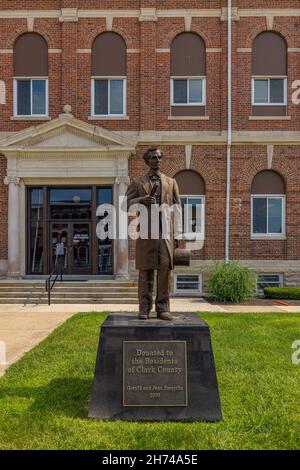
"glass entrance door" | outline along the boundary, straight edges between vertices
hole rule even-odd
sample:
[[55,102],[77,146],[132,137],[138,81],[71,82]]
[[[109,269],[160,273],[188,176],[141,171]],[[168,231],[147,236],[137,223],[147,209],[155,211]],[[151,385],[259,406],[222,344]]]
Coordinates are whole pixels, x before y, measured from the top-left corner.
[[49,275],[55,266],[59,262],[63,265],[65,274],[106,275],[113,274],[114,261],[113,256],[114,247],[113,240],[108,237],[100,240],[97,236],[97,224],[106,217],[106,213],[101,217],[96,216],[97,207],[102,204],[113,204],[113,185],[92,186],[27,187],[27,250],[26,262],[27,274]]
[[51,223],[50,231],[51,247],[51,254],[50,258],[51,264],[51,271],[59,264],[63,266],[64,272],[66,274],[89,274],[91,270],[90,236],[90,223],[64,222],[60,223]]
[[90,223],[72,223],[72,229],[71,227],[72,235],[72,244],[71,251],[70,268],[72,273],[89,273],[91,269],[90,239]]
[[68,273],[68,258],[70,243],[70,228],[68,223],[52,223],[50,227],[50,261],[51,273],[55,267],[59,265],[63,267],[64,272]]

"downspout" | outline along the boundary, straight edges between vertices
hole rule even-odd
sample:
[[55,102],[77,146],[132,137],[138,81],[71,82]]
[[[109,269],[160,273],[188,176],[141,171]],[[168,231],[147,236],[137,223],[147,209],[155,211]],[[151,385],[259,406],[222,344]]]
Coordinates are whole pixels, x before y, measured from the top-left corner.
[[232,0],[228,0],[228,66],[227,64],[228,72],[228,119],[227,142],[227,172],[226,195],[226,234],[225,259],[227,263],[229,260],[229,254],[230,232],[230,204],[231,182],[231,156],[232,134]]

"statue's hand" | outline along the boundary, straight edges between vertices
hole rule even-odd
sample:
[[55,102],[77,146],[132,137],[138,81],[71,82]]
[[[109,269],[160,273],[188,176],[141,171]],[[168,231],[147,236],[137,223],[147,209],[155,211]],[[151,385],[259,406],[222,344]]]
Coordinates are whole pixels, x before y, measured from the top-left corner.
[[144,197],[140,200],[140,203],[145,204],[143,205],[149,206],[156,203],[156,198],[152,196],[148,195]]

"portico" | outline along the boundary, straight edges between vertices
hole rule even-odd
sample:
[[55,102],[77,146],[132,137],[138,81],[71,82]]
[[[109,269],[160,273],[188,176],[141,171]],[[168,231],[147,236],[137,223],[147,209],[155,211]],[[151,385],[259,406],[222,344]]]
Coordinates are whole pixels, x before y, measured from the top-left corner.
[[[96,240],[96,210],[101,201],[114,203],[118,212],[118,202],[120,197],[125,195],[129,180],[128,173],[128,157],[135,153],[136,142],[105,129],[88,124],[76,119],[68,112],[56,119],[37,126],[31,127],[2,139],[0,143],[0,151],[7,159],[7,171],[5,182],[8,186],[8,276],[17,278],[30,274],[49,274],[53,265],[53,246],[58,242],[62,241],[68,249],[67,266],[71,274],[83,272],[87,274],[101,274],[100,259],[104,249]],[[128,239],[117,239],[111,245],[112,264],[109,273],[120,279],[128,278]]]

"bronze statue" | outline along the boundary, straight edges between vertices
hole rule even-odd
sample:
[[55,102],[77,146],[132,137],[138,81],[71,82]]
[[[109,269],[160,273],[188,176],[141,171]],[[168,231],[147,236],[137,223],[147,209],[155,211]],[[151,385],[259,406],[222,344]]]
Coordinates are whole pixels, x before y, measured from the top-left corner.
[[136,242],[136,267],[139,271],[139,312],[138,319],[145,320],[149,318],[153,303],[154,271],[157,270],[157,291],[155,304],[156,308],[157,318],[164,320],[172,320],[170,309],[169,295],[170,291],[170,278],[171,270],[174,266],[174,249],[178,246],[178,242],[174,237],[174,216],[169,217],[167,221],[168,227],[168,238],[162,238],[162,221],[160,216],[159,223],[159,237],[155,239],[151,237],[151,206],[154,204],[172,206],[175,204],[180,208],[180,199],[178,187],[176,181],[160,172],[162,153],[158,148],[152,147],[146,151],[143,158],[145,162],[149,167],[149,171],[146,175],[136,178],[131,183],[126,193],[128,208],[133,204],[142,204],[147,207],[148,225],[148,229],[149,237],[146,239],[138,238]]

